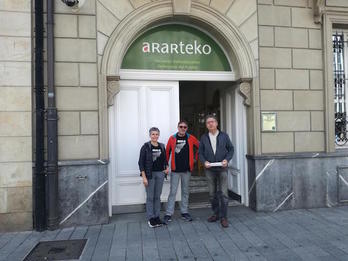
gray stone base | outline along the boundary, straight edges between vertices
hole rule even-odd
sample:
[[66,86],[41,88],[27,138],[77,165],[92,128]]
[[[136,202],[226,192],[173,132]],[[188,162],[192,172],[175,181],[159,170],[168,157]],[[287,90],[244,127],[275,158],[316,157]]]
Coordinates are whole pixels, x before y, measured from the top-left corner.
[[[248,156],[249,203],[251,208],[257,211],[275,211],[288,209],[330,207],[348,203],[348,151],[339,153],[329,154],[318,153],[283,155]],[[108,180],[107,165],[96,161],[70,161],[59,163],[59,205],[60,221],[66,220],[59,226],[63,227],[79,225],[101,224],[109,222],[108,207]],[[112,209],[117,213],[144,211],[144,204],[123,209]]]
[[332,207],[348,202],[348,151],[330,154],[318,153],[283,155],[253,156],[248,156],[249,179],[249,193],[250,207],[257,211],[274,211],[289,209],[304,208]]
[[[68,161],[64,162],[59,162],[59,206],[60,222],[66,219],[60,226],[62,227],[78,225],[87,225],[108,223],[109,219],[108,208],[108,179],[107,164],[104,164],[98,161]],[[75,210],[76,210],[67,220],[66,218]]]

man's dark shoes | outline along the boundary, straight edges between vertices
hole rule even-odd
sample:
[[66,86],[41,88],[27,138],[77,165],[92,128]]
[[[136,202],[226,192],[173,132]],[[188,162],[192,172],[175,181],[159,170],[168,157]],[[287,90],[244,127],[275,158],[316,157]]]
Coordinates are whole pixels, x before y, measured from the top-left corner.
[[225,218],[221,218],[221,223],[222,227],[227,228],[229,225],[228,220]]
[[214,222],[218,221],[218,217],[215,215],[211,215],[213,216],[209,217],[207,221],[210,222]]
[[157,226],[157,222],[156,222],[155,218],[150,218],[148,221],[148,223],[149,227],[153,228]]
[[188,221],[192,221],[193,220],[190,214],[188,213],[185,213],[181,214],[183,220]]
[[161,221],[160,217],[155,217],[154,220],[155,218],[156,227],[162,226],[164,224],[162,220]]
[[167,225],[168,223],[172,221],[171,215],[166,214],[164,217],[163,222],[163,223]]

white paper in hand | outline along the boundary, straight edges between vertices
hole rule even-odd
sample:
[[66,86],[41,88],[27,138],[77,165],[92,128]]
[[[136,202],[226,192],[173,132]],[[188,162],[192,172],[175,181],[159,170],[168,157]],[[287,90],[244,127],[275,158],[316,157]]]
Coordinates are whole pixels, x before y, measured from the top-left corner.
[[211,168],[212,167],[222,167],[222,163],[220,162],[214,162],[209,164]]

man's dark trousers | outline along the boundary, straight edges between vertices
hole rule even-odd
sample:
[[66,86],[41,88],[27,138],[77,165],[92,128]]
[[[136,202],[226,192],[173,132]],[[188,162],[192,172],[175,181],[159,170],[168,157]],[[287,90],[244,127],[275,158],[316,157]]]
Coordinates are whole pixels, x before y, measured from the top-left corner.
[[209,196],[213,212],[219,218],[227,218],[228,200],[228,174],[226,168],[213,168],[207,169],[205,171],[208,183],[209,192]]

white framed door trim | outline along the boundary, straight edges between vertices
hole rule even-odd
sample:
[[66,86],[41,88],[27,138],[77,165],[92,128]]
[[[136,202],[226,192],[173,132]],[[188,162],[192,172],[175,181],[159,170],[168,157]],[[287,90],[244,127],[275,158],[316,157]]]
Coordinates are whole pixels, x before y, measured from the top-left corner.
[[[148,83],[149,87],[152,84],[156,85],[162,82],[169,82],[173,81],[177,82],[182,81],[230,81],[232,86],[238,80],[232,72],[195,72],[167,71],[157,71],[135,70],[121,70],[120,78],[122,82],[139,81],[144,81]],[[114,182],[114,178],[111,174],[115,172],[116,161],[113,149],[115,145],[115,129],[111,127],[115,125],[115,119],[116,115],[115,104],[108,109],[109,117],[109,150],[110,154],[109,175],[109,215],[112,216],[112,207],[113,203],[112,198],[112,190],[115,189]],[[242,204],[248,207],[249,203],[248,190],[248,171],[246,158],[244,160],[244,174],[241,180],[241,192]],[[234,108],[243,114],[241,117],[246,134],[246,112],[245,108]],[[238,146],[243,149],[240,151],[247,152],[247,141],[245,136]],[[242,103],[237,106],[244,106]],[[120,90],[123,89],[121,85]],[[124,183],[128,183],[125,180]]]

